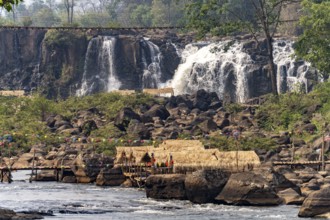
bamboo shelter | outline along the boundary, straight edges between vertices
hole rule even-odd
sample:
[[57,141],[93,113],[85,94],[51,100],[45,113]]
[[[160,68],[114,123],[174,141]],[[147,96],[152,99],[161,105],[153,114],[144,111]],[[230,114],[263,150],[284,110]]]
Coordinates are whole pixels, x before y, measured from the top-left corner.
[[154,155],[157,167],[160,167],[166,164],[172,157],[174,162],[174,172],[183,172],[201,169],[218,169],[233,172],[251,170],[261,164],[258,155],[253,151],[228,151],[224,152],[217,149],[205,149],[203,145],[200,141],[190,140],[167,140],[158,146],[160,147],[144,146],[117,147],[117,155],[115,163],[121,164],[123,154],[128,155],[132,155],[137,163],[142,163],[146,154],[150,155]]

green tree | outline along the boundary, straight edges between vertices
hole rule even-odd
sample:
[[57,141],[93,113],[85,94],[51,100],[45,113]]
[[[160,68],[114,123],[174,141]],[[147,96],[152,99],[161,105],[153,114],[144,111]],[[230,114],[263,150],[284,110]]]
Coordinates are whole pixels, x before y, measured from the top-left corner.
[[7,11],[11,11],[12,10],[14,5],[16,5],[20,2],[22,2],[22,0],[0,0],[0,7],[2,7],[6,9]]
[[218,35],[237,34],[247,32],[253,35],[254,39],[258,42],[258,35],[262,34],[266,40],[268,64],[269,71],[271,78],[272,92],[277,95],[277,87],[276,72],[273,55],[273,47],[272,42],[278,26],[281,22],[280,17],[283,6],[295,1],[293,0],[212,0],[200,0],[190,4],[189,4],[186,10],[188,21],[188,27],[192,28],[198,31],[201,38],[207,34]]
[[325,79],[329,78],[330,70],[330,63],[329,59],[330,55],[330,1],[318,1],[304,0],[302,5],[305,15],[300,18],[300,23],[303,28],[303,34],[299,38],[295,45],[295,49],[297,56],[312,63],[322,74]]
[[138,26],[147,27],[151,26],[152,22],[152,20],[151,7],[147,5],[143,4],[140,4],[133,10],[130,16],[132,23],[133,26]]

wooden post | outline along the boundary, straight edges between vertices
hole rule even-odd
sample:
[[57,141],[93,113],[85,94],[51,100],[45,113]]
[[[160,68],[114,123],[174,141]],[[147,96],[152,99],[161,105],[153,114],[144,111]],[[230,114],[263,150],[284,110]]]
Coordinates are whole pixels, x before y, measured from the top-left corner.
[[238,173],[239,171],[239,164],[238,153],[239,149],[238,144],[238,140],[236,140],[236,168]]
[[291,161],[293,162],[294,161],[295,153],[294,139],[293,135],[293,131],[291,132],[292,138],[292,156]]
[[28,182],[32,183],[33,173],[34,175],[34,170],[35,156],[35,147],[33,153],[33,158],[32,165],[31,174],[30,181]]
[[321,157],[322,171],[325,171],[325,160],[324,156],[325,157],[324,153],[325,149],[325,137],[323,132],[322,137],[322,146],[321,153]]

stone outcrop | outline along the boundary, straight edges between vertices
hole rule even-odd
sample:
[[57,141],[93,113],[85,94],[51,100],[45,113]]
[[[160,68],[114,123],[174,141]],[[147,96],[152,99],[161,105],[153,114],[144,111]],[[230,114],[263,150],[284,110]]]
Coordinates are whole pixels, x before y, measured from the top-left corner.
[[301,205],[304,201],[305,199],[306,198],[300,195],[294,190],[292,188],[288,188],[288,189],[283,190],[277,193],[278,196],[283,199],[284,204],[289,205]]
[[250,172],[245,172],[231,175],[227,183],[222,191],[215,199],[219,203],[234,205],[246,205],[265,206],[269,206],[278,205],[282,203],[282,199],[277,196],[273,188],[269,184],[267,180],[260,175]]
[[96,181],[96,185],[101,186],[119,186],[125,182],[126,178],[121,169],[121,167],[115,167],[111,169],[107,168],[102,169],[98,175]]
[[172,174],[170,175],[153,175],[148,177],[145,184],[146,194],[148,198],[159,199],[169,199],[186,200],[187,198],[185,188],[185,175],[181,174]]
[[229,175],[220,171],[208,170],[201,170],[191,173],[193,174],[188,174],[185,180],[185,189],[188,200],[194,203],[210,203],[214,202],[215,197],[220,193],[227,182]]
[[314,216],[329,214],[330,212],[330,185],[326,185],[328,186],[318,191],[311,193],[305,200],[300,209],[298,216],[301,217],[316,217]]

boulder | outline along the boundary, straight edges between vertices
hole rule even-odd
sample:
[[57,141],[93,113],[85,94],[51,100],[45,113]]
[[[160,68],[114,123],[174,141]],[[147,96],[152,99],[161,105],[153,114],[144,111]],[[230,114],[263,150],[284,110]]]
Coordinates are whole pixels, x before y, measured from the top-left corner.
[[226,127],[230,126],[230,120],[228,118],[224,118],[221,123],[220,122],[219,128],[222,129]]
[[198,127],[205,133],[209,133],[213,131],[216,131],[218,127],[217,126],[217,125],[213,120],[209,119],[207,120],[206,120],[199,124]]
[[286,189],[277,193],[278,196],[283,199],[284,203],[287,205],[301,205],[305,199],[305,198],[298,194],[294,189],[290,188],[289,188],[287,189]]
[[186,200],[187,198],[185,188],[185,175],[181,174],[172,174],[170,175],[153,175],[149,176],[146,180],[145,186],[146,190],[146,194],[148,198],[159,199],[167,199]]
[[56,181],[56,176],[54,172],[55,171],[42,171],[38,173],[36,179],[36,181]]
[[206,170],[201,170],[191,173],[193,174],[188,174],[185,180],[185,186],[187,198],[194,203],[210,203],[214,202],[215,197],[219,194],[225,185],[228,179],[229,175],[220,171]]
[[63,178],[61,182],[66,183],[76,183],[77,181],[76,177],[74,176],[67,176],[63,177]]
[[126,178],[122,171],[120,167],[116,167],[111,169],[106,168],[102,169],[97,177],[96,181],[96,185],[101,186],[119,186],[125,182]]
[[115,118],[114,121],[114,125],[120,129],[120,130],[125,131],[129,124],[132,119],[137,119],[135,120],[141,121],[141,120],[140,116],[131,109],[132,108],[124,107],[126,108],[122,108]]
[[170,115],[170,114],[166,108],[164,106],[156,104],[157,105],[152,106],[148,111],[143,114],[143,117],[152,117],[150,118],[158,117],[162,120],[166,120]]
[[262,175],[251,172],[244,172],[242,173],[232,174],[229,179],[222,192],[214,199],[219,203],[223,204],[238,205],[270,206],[282,204],[282,199],[277,196],[274,190],[267,181]]
[[135,138],[146,139],[150,139],[151,134],[150,132],[145,125],[137,120],[133,119],[134,120],[131,120],[129,124],[127,129],[127,133],[130,137]]
[[327,186],[329,187],[326,187],[318,191],[312,193],[306,198],[301,207],[298,216],[301,217],[314,217],[319,215],[323,215],[329,213],[330,213],[330,185]]

